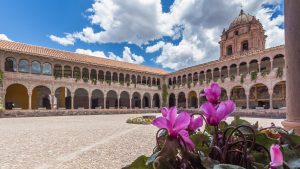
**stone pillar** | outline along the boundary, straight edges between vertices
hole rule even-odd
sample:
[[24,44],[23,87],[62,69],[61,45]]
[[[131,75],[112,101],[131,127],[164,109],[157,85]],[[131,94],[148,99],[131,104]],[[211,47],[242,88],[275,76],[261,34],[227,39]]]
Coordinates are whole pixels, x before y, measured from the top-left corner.
[[31,110],[32,108],[31,104],[32,106],[32,100],[31,102],[32,98],[32,93],[28,93],[28,98],[29,100],[28,105],[28,109]]
[[273,90],[269,90],[270,99],[269,103],[270,101],[269,106],[270,104],[270,110],[274,109],[273,108]]
[[237,76],[241,75],[240,74],[239,66],[237,66]]
[[72,91],[71,96],[71,109],[74,110],[74,105],[75,101],[74,103],[74,97],[75,95]]
[[258,72],[261,72],[261,64],[262,63],[258,62]]
[[88,97],[89,101],[88,99],[89,106],[88,109],[92,109],[92,98],[90,93],[89,93]]
[[[57,109],[58,108],[57,105],[57,99],[56,99],[54,94],[50,94],[51,98],[51,110]],[[56,101],[56,107],[55,104],[55,99]]]
[[270,73],[273,69],[273,59],[270,59]]
[[120,105],[121,101],[120,96],[118,96],[117,107],[117,109],[120,109]]
[[249,93],[246,93],[246,108],[248,111],[249,107]]
[[129,104],[129,108],[132,109],[132,96],[130,94],[129,100],[130,100]]
[[300,71],[300,48],[299,44],[300,34],[300,21],[299,23],[300,13],[299,11],[300,7],[300,0],[285,0],[284,3],[285,27],[285,44],[286,64],[286,74],[287,104],[287,119],[281,123],[286,129],[290,129],[294,128],[297,134],[300,134],[300,106],[298,98],[300,98],[300,88],[299,90],[300,82],[300,76],[296,73]]
[[188,98],[186,98],[186,109],[190,108],[189,107],[188,102]]
[[104,109],[107,109],[106,104],[106,96],[104,96]]

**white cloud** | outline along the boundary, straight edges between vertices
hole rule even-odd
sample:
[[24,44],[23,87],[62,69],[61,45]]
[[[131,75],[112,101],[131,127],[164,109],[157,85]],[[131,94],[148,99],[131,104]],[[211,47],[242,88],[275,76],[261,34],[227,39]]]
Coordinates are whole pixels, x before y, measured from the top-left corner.
[[12,40],[8,38],[5,34],[0,34],[0,40],[12,41]]
[[110,59],[115,60],[127,62],[136,64],[140,64],[144,62],[144,58],[143,57],[132,53],[129,47],[124,47],[123,53],[122,57],[120,57],[116,55],[112,52],[111,53],[110,51],[108,56],[105,55],[103,51],[92,51],[88,49],[76,49],[76,51],[74,52],[87,55],[95,56],[97,57]]
[[146,49],[147,54],[148,53],[152,53],[157,51],[164,47],[165,43],[166,42],[160,41],[159,42],[152,46],[148,46]]
[[50,35],[49,38],[53,41],[58,43],[64,46],[73,45],[74,45],[75,41],[75,38],[72,36],[74,35],[68,34],[64,37],[58,37],[54,35]]
[[[157,58],[153,59],[156,63],[166,68],[177,69],[202,63],[219,58],[219,46],[218,42],[223,28],[227,28],[234,18],[238,16],[241,3],[246,12],[256,16],[261,21],[268,36],[266,46],[271,47],[284,43],[284,30],[279,27],[283,22],[283,16],[278,16],[271,19],[274,10],[280,7],[279,3],[283,0],[253,0],[249,1],[241,0],[234,0],[230,1],[222,0],[175,0],[168,13],[162,12],[161,0],[131,0],[130,2],[122,0],[95,0],[91,8],[88,9],[91,26],[83,28],[81,31],[69,34],[61,38],[53,35],[57,41],[65,41],[61,44],[72,45],[78,39],[87,43],[121,43],[123,42],[140,46],[145,45],[145,53],[153,53],[161,50],[161,54]],[[118,60],[125,60],[129,62],[141,62],[138,57],[125,48],[122,57],[118,57],[111,53],[108,57]],[[275,9],[265,9],[262,5],[267,3],[274,5]],[[178,40],[175,44],[164,41],[165,37]],[[156,44],[147,47],[148,43],[154,40],[159,40]],[[96,31],[95,27],[100,28],[100,31]],[[130,53],[128,58],[125,52]]]

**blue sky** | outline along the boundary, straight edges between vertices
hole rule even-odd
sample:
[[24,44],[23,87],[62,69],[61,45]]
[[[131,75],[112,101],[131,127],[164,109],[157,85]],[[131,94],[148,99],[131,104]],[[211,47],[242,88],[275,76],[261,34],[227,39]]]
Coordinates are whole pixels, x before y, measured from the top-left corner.
[[4,36],[14,41],[74,52],[79,52],[98,56],[156,67],[163,68],[170,71],[201,63],[219,58],[218,39],[223,28],[227,28],[230,23],[238,14],[240,9],[240,5],[243,4],[245,11],[258,17],[261,21],[269,38],[266,46],[270,47],[283,44],[283,31],[284,27],[283,20],[283,0],[249,0],[251,1],[237,0],[229,3],[224,0],[197,0],[193,1],[185,0],[165,0],[161,1],[157,0],[132,0],[128,1],[120,0],[53,0],[49,1],[33,0],[19,1],[21,0],[1,0],[0,5],[0,35]]

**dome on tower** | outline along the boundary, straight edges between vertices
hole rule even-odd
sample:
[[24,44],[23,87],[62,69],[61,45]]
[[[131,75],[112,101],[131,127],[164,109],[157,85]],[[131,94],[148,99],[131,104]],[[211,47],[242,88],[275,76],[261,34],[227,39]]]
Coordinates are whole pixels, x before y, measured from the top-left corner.
[[241,9],[239,16],[235,18],[233,22],[230,24],[229,29],[239,25],[250,23],[255,17],[251,15],[246,13],[242,10]]

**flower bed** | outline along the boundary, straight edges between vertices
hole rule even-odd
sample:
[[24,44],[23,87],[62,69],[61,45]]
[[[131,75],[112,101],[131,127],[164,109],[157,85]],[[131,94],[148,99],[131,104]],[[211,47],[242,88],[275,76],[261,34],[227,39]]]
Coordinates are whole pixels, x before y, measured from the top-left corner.
[[126,121],[127,123],[136,124],[146,124],[144,125],[148,124],[151,124],[156,117],[157,116],[146,115],[141,117],[130,118]]
[[[208,101],[201,106],[202,114],[191,114],[187,112],[182,112],[178,115],[176,107],[161,109],[162,116],[153,120],[152,124],[159,128],[156,137],[156,146],[153,151],[153,154],[148,157],[144,155],[140,156],[130,165],[124,168],[127,169],[211,169],[209,168],[218,169],[274,169],[279,168],[293,169],[300,168],[300,136],[295,135],[294,130],[287,131],[280,127],[273,125],[267,128],[259,128],[258,122],[253,124],[237,117],[229,124],[224,121],[235,109],[235,104],[230,100],[220,102],[221,88],[214,82],[210,87],[205,89],[202,95],[206,97]],[[204,132],[198,129],[205,124]]]

